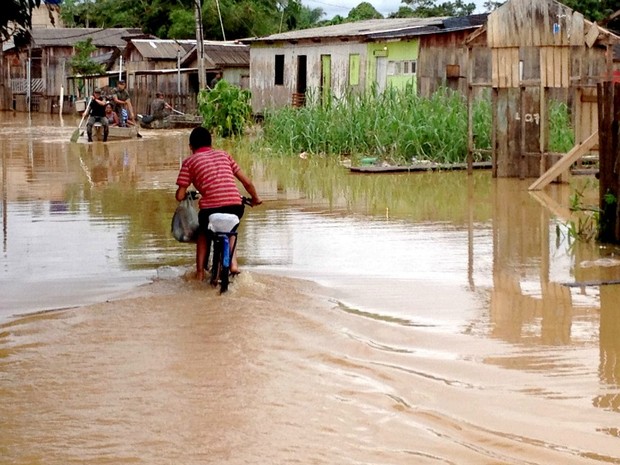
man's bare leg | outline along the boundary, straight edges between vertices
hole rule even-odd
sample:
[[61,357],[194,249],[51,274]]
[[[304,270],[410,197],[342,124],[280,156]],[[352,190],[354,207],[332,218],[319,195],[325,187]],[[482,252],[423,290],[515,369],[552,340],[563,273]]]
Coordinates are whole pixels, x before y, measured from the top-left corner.
[[207,249],[207,237],[203,234],[198,234],[196,242],[196,279],[201,282],[204,278],[205,261]]

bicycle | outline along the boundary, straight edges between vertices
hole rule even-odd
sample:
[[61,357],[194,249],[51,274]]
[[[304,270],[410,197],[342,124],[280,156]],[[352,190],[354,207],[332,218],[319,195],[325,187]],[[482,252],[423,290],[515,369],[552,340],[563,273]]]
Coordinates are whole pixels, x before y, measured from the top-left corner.
[[[210,284],[214,287],[220,286],[220,294],[227,292],[231,277],[230,264],[237,245],[237,230],[240,220],[236,215],[227,213],[215,213],[209,216],[208,231],[207,239],[212,243],[213,252],[210,276]],[[242,196],[242,204],[252,206],[251,199]],[[209,260],[211,246],[208,246],[205,261],[205,267]],[[233,247],[229,246],[233,237],[235,238]]]

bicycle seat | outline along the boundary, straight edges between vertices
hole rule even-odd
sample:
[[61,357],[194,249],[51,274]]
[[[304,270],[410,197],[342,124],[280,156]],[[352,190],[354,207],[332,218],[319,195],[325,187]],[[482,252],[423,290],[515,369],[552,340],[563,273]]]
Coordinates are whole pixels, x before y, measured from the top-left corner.
[[232,214],[224,213],[214,213],[209,216],[209,222],[208,229],[216,233],[223,233],[232,232],[236,228],[239,223],[239,219],[236,215]]

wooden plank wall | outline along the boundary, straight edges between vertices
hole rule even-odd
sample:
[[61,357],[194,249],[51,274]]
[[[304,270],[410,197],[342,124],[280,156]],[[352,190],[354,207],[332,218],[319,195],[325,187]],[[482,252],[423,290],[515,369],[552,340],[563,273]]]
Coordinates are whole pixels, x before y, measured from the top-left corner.
[[568,88],[570,85],[570,46],[548,46],[540,48],[540,58],[541,86],[552,88]]
[[[475,91],[487,86],[492,87],[493,130],[493,175],[499,177],[540,177],[561,155],[549,153],[549,102],[555,99],[570,105],[576,145],[581,144],[598,130],[597,83],[610,79],[613,71],[607,44],[618,40],[615,36],[584,19],[583,15],[554,0],[509,0],[489,15],[485,29],[469,37],[469,100]],[[489,51],[485,58],[484,46]],[[483,79],[486,72],[490,80]]]
[[598,129],[597,89],[594,87],[578,87],[576,91],[575,101],[573,107],[573,122],[575,129],[575,145],[580,144]]
[[587,32],[583,15],[570,9],[566,6],[554,1],[511,0],[490,14],[487,21],[487,42],[489,47],[494,48],[529,46],[560,46],[583,45]]
[[[418,68],[417,81],[419,96],[429,97],[442,86],[447,86],[465,95],[467,87],[466,71],[467,67],[467,48],[464,40],[471,31],[457,31],[449,34],[429,34],[420,38],[420,51],[418,59]],[[458,65],[459,77],[447,80],[447,69],[449,65]]]
[[494,48],[491,50],[492,58],[492,85],[496,88],[502,88],[519,87],[520,83],[519,74],[519,47],[507,47],[505,48]]

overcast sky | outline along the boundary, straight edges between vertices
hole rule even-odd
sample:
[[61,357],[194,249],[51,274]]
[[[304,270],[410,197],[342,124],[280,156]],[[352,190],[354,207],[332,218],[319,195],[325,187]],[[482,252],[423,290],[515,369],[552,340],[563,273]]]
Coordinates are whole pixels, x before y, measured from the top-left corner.
[[[401,4],[401,0],[302,0],[303,4],[313,9],[320,8],[324,10],[326,14],[322,19],[330,19],[337,14],[346,17],[351,9],[355,7],[364,1],[371,3],[379,13],[386,17],[390,13],[398,11],[399,7],[406,4]],[[483,6],[484,0],[468,0],[467,3],[474,2],[477,6],[476,13],[480,13],[484,11]]]

